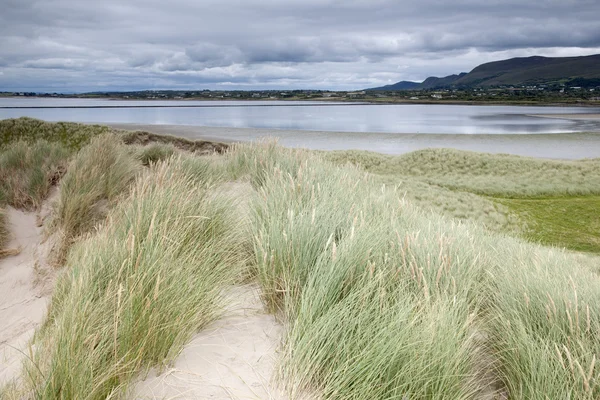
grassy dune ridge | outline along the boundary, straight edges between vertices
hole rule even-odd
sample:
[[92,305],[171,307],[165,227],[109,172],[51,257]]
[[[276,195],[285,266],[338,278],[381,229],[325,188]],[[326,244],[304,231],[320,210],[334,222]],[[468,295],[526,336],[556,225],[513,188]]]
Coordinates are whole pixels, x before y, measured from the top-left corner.
[[111,211],[103,227],[96,233],[74,245],[66,261],[66,272],[57,283],[47,321],[36,336],[37,350],[32,364],[27,366],[31,389],[40,398],[64,398],[95,399],[117,394],[137,372],[154,365],[173,359],[192,334],[219,316],[222,289],[232,283],[239,273],[240,252],[236,250],[235,232],[229,228],[240,224],[232,216],[227,200],[208,196],[211,183],[191,178],[182,167],[178,159],[154,166],[151,171],[139,177],[128,198]]
[[98,221],[104,218],[109,204],[114,203],[118,196],[127,190],[129,185],[139,172],[141,165],[125,147],[119,144],[118,138],[112,134],[105,134],[96,137],[76,155],[69,165],[68,170],[61,182],[60,193],[53,220],[50,228],[58,234],[60,241],[55,252],[56,262],[60,263],[64,262],[69,245],[78,236],[91,230]]
[[392,177],[413,177],[434,185],[483,195],[521,198],[547,196],[576,195],[600,195],[600,159],[589,159],[574,161],[548,160],[502,154],[496,155],[449,149],[426,149],[399,156],[391,156],[363,151],[335,151],[324,154],[325,158],[337,164],[351,163],[357,165],[374,174]]
[[61,174],[65,171],[70,154],[61,144],[39,141],[31,145],[24,142],[18,141],[5,147],[0,155],[0,200],[14,207],[31,210],[39,207],[42,201],[47,195],[52,185],[60,179]]
[[57,142],[72,150],[77,150],[89,143],[92,137],[112,131],[109,127],[98,125],[86,125],[77,123],[65,122],[48,122],[26,117],[15,119],[10,119],[0,120],[0,146],[3,147],[16,141],[23,141],[29,144],[33,144],[41,139],[51,142]]
[[[496,394],[516,399],[591,399],[600,397],[598,358],[600,350],[600,283],[599,258],[537,245],[514,236],[511,203],[496,205],[501,201],[542,201],[537,196],[554,188],[554,199],[567,201],[569,192],[590,199],[595,192],[582,181],[580,190],[569,179],[583,175],[593,183],[600,173],[587,167],[598,160],[565,163],[452,151],[430,150],[393,158],[360,152],[322,153],[281,148],[274,142],[232,145],[223,155],[197,157],[161,143],[152,147],[126,147],[117,133],[93,138],[72,157],[62,181],[54,226],[71,232],[65,248],[64,268],[57,282],[47,320],[35,335],[30,360],[25,362],[22,382],[0,389],[0,398],[80,399],[127,398],[130,382],[152,366],[162,366],[174,359],[192,334],[219,317],[224,290],[242,279],[258,281],[266,308],[277,316],[285,328],[279,353],[277,378],[292,397],[307,393],[323,399],[481,399]],[[251,184],[251,192],[235,192],[235,183]],[[516,164],[533,170],[518,176]],[[503,194],[504,200],[480,195]],[[486,159],[495,169],[478,164]],[[10,197],[15,185],[4,187]],[[530,220],[543,224],[542,215]],[[1,157],[13,147],[2,147]]]
[[[263,197],[256,205],[256,251],[258,274],[267,303],[283,312],[283,318],[290,327],[285,343],[282,376],[292,392],[307,390],[319,392],[323,398],[389,398],[406,396],[440,398],[469,398],[478,388],[467,379],[472,373],[473,342],[469,340],[471,326],[467,296],[462,294],[474,280],[463,286],[455,285],[463,270],[450,271],[443,266],[444,260],[452,255],[443,253],[438,246],[446,240],[432,227],[422,237],[437,237],[428,246],[417,249],[415,232],[423,227],[411,206],[400,201],[394,193],[374,194],[368,180],[355,170],[341,170],[307,156],[286,174],[275,165],[270,178],[265,179],[259,192]],[[433,254],[439,256],[428,263],[438,271],[419,267]],[[458,301],[447,301],[458,296]],[[411,264],[402,266],[403,261]]]
[[324,158],[338,165],[350,164],[355,165],[375,175],[381,182],[398,187],[406,193],[406,197],[415,203],[454,218],[478,222],[495,231],[516,233],[527,239],[544,244],[559,246],[581,251],[600,253],[600,232],[597,228],[600,222],[597,210],[600,191],[600,159],[587,159],[574,161],[546,160],[508,155],[494,155],[448,149],[427,149],[399,156],[391,156],[362,151],[340,151],[323,153]]
[[[457,225],[398,201],[394,191],[377,194],[373,186],[355,170],[337,169],[307,155],[304,160],[288,156],[282,167],[267,158],[285,157],[270,150],[257,152],[254,164],[265,167],[258,176],[271,175],[272,179],[259,178],[263,200],[257,204],[256,225],[258,275],[268,302],[283,312],[290,329],[286,340],[282,375],[294,390],[316,390],[326,398],[393,398],[407,395],[417,398],[469,398],[489,390],[507,391],[514,398],[563,398],[596,398],[600,391],[593,383],[598,374],[593,361],[600,342],[591,332],[600,320],[600,309],[594,302],[600,289],[600,278],[591,270],[597,259],[589,264],[572,254],[533,245],[484,230],[476,225]],[[478,360],[493,360],[495,382],[479,381]],[[487,338],[482,346],[476,339],[479,335]],[[290,166],[289,159],[297,159],[295,167]]]

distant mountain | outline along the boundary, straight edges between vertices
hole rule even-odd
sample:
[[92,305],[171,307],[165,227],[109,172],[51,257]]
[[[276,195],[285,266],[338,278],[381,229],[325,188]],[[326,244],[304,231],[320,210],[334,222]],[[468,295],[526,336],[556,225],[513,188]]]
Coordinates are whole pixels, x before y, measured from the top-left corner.
[[432,77],[428,78],[420,84],[420,89],[433,89],[439,87],[447,87],[451,86],[456,82],[467,75],[467,73],[463,72],[457,75],[456,74],[447,76],[442,78]]
[[421,84],[421,83],[417,82],[407,81],[401,81],[394,84],[381,87],[377,88],[367,89],[365,90],[386,90],[390,91],[397,90],[414,90],[418,89]]
[[499,86],[544,85],[555,85],[562,84],[576,86],[600,86],[600,55],[573,57],[546,57],[536,56],[521,58],[515,58],[487,63],[478,66],[468,73],[462,73],[458,75],[452,75],[442,78],[430,77],[421,83],[411,87],[403,88],[394,88],[398,85],[404,86],[407,81],[367,90],[412,90],[446,88],[461,88]]

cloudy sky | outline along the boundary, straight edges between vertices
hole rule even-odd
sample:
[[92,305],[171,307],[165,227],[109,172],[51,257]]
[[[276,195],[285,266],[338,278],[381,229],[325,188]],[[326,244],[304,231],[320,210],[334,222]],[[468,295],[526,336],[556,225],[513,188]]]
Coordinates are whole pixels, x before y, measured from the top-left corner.
[[103,90],[160,89],[281,89],[304,88],[347,90],[390,84],[402,80],[420,81],[429,76],[442,76],[470,70],[481,63],[510,57],[535,55],[568,56],[600,53],[600,0],[282,0],[0,0],[0,90],[73,92]]

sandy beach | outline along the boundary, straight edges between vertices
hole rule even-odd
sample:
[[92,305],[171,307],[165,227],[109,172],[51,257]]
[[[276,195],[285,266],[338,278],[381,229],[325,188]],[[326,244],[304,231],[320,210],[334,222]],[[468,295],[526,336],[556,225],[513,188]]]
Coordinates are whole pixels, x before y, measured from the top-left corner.
[[305,148],[320,150],[364,150],[396,155],[427,148],[452,148],[464,150],[494,153],[501,153],[544,158],[569,159],[595,158],[600,157],[600,132],[582,133],[564,133],[556,134],[550,133],[528,134],[415,134],[372,132],[341,132],[248,128],[212,127],[181,125],[161,125],[139,124],[107,123],[117,129],[150,131],[155,133],[172,135],[190,139],[226,142],[247,142],[267,137],[278,138],[280,144],[288,147]]

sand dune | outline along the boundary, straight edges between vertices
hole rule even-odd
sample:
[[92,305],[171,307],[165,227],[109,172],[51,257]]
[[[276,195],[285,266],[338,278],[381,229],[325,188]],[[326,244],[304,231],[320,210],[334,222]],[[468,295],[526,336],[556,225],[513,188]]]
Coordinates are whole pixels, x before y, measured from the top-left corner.
[[27,351],[27,345],[35,330],[44,319],[49,301],[49,295],[51,291],[53,270],[47,266],[46,260],[51,246],[51,240],[44,240],[42,222],[48,216],[49,208],[46,204],[39,213],[21,211],[8,207],[9,226],[13,237],[8,245],[8,249],[21,249],[17,255],[9,256],[0,260],[0,320],[3,324],[0,328],[0,386],[8,381],[17,377],[20,371],[22,358]]
[[185,347],[172,367],[158,375],[152,371],[147,379],[139,381],[134,387],[131,399],[255,399],[274,400],[287,398],[276,387],[273,382],[274,367],[276,359],[276,350],[280,341],[282,326],[278,324],[273,316],[265,313],[257,294],[259,289],[253,285],[235,288],[230,294],[232,301],[224,317],[195,336]]

